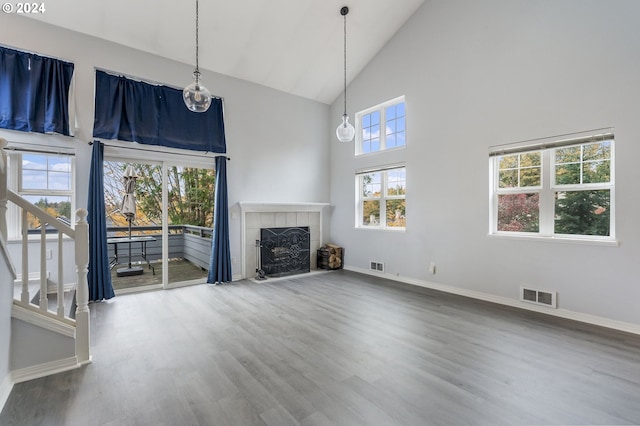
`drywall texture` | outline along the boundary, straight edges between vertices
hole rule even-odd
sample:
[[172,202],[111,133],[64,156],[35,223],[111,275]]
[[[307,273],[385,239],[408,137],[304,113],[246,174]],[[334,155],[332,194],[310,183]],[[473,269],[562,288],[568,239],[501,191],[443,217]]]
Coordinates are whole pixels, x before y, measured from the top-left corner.
[[[345,266],[367,269],[370,261],[385,262],[386,274],[517,300],[521,284],[558,291],[558,308],[639,325],[637,264],[640,251],[640,229],[638,225],[640,169],[635,162],[640,156],[638,106],[640,95],[640,57],[638,53],[640,3],[634,0],[607,2],[589,0],[543,1],[509,0],[428,0],[348,87],[350,114],[401,95],[406,95],[407,149],[390,153],[355,158],[353,144],[331,143],[331,203],[335,206],[332,214],[330,240],[346,247]],[[612,126],[616,129],[615,223],[618,247],[506,239],[489,237],[489,171],[488,150],[490,146]],[[400,161],[406,162],[407,186],[407,230],[403,233],[355,229],[354,171],[361,168]],[[340,99],[332,105],[331,116],[337,124],[341,109]],[[428,274],[429,261],[436,261],[436,275]]]
[[[231,208],[230,223],[231,252],[236,272],[240,270],[240,222],[236,203],[240,201],[297,202],[327,202],[329,198],[329,148],[327,142],[329,138],[328,118],[329,106],[241,80],[202,70],[204,83],[216,95],[224,98],[225,124],[228,154],[231,159],[227,166],[229,203]],[[92,139],[94,103],[94,69],[98,68],[180,88],[190,82],[194,66],[164,59],[154,55],[14,15],[3,15],[0,27],[0,39],[3,45],[72,61],[75,65],[76,106],[78,114],[78,130],[75,138],[20,133],[0,130],[0,135],[10,142],[26,142],[54,146],[75,147],[77,171],[76,184],[77,193],[76,208],[86,206],[90,158],[91,149],[86,143]]]

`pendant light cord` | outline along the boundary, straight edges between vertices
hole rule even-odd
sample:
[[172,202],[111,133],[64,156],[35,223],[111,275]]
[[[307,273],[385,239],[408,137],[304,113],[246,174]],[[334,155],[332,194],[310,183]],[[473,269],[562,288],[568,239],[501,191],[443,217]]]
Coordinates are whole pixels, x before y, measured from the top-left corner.
[[195,71],[198,75],[200,74],[199,69],[199,2],[200,1],[196,0],[196,67]]
[[344,20],[344,115],[347,116],[347,100],[346,96],[347,84],[347,30],[346,17],[348,10],[343,14]]

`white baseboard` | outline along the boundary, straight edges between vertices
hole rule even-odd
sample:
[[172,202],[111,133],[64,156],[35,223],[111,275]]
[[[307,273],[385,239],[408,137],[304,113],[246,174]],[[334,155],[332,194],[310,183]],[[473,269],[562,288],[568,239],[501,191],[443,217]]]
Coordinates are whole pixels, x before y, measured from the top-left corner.
[[9,373],[3,380],[0,384],[0,413],[3,409],[5,404],[9,397],[13,387],[13,381],[11,380],[11,376]]
[[407,277],[399,276],[370,271],[363,268],[345,266],[344,269],[355,272],[404,283],[439,291],[517,308],[527,310],[576,321],[626,332],[640,335],[640,325],[614,320],[608,318],[562,309],[551,309],[529,304],[518,300],[451,286],[416,279]]
[[75,356],[67,358],[49,362],[17,370],[11,371],[11,379],[14,384],[36,379],[55,374],[75,369],[82,366]]

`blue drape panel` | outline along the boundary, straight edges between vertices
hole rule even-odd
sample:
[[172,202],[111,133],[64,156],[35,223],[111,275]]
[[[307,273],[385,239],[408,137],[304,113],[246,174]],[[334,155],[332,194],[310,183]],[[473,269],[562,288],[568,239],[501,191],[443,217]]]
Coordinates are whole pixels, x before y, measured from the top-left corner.
[[228,197],[227,191],[226,164],[227,158],[223,156],[219,156],[215,158],[216,175],[215,191],[214,224],[212,250],[207,283],[222,283],[232,281],[232,272],[229,239]]
[[112,286],[108,255],[106,222],[104,197],[103,164],[104,149],[102,144],[94,141],[92,153],[89,183],[88,206],[89,242],[89,264],[88,269],[89,301],[99,301],[112,298],[115,294]]
[[70,134],[69,119],[69,92],[74,70],[74,64],[51,58],[44,57],[11,49],[0,47],[0,128],[27,132]]
[[214,97],[208,111],[204,113],[194,113],[188,110],[184,104],[181,90],[132,80],[125,77],[111,75],[101,71],[96,71],[95,117],[93,137],[128,141],[174,148],[220,153],[226,153],[222,100]]

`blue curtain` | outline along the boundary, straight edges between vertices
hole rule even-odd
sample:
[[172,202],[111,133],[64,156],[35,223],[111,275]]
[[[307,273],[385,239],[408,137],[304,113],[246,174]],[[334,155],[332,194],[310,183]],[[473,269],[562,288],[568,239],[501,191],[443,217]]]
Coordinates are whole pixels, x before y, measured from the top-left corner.
[[70,136],[69,117],[69,92],[75,64],[51,58],[44,57],[11,49],[0,47],[0,128],[27,132],[48,133],[57,133]]
[[88,269],[89,301],[99,301],[112,298],[115,294],[112,286],[107,247],[107,236],[104,197],[103,166],[104,147],[102,143],[96,141],[93,145],[89,182],[88,207],[89,243],[89,264]]
[[101,71],[96,71],[95,117],[93,137],[111,139],[199,151],[225,153],[226,149],[222,99],[213,98],[209,110],[204,113],[194,113],[188,110],[184,104],[181,90],[128,79],[124,77],[111,75]]
[[232,281],[232,273],[229,240],[228,196],[227,191],[226,166],[227,157],[222,156],[215,157],[216,176],[215,191],[214,224],[212,248],[209,271],[207,281],[209,283],[222,283]]

